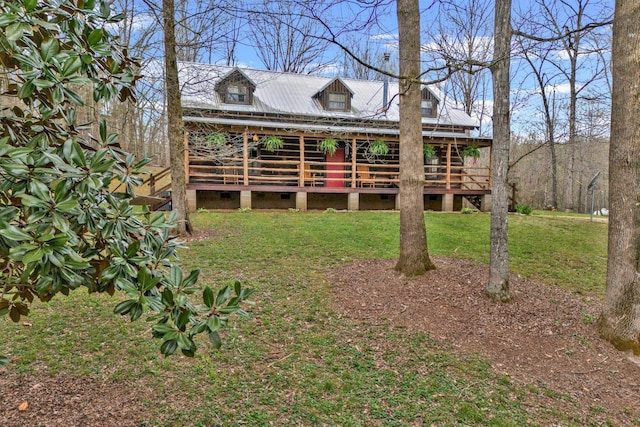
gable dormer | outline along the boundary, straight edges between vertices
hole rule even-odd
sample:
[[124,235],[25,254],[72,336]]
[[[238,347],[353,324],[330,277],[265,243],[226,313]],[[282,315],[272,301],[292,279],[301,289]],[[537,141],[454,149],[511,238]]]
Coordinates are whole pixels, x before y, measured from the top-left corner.
[[243,72],[239,69],[235,68],[215,84],[215,89],[222,102],[222,103],[229,104],[252,105],[253,101],[253,92],[255,91],[256,87],[255,83]]
[[438,105],[439,101],[437,97],[426,87],[423,87],[421,91],[421,105],[422,117],[437,118]]
[[314,98],[318,100],[324,110],[330,111],[347,112],[351,111],[351,100],[353,96],[353,93],[340,78],[335,78],[326,85],[315,94]]

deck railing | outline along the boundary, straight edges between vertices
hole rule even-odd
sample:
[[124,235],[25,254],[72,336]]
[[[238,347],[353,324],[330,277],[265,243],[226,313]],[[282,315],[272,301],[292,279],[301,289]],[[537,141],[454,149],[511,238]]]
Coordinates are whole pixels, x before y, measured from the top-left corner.
[[[225,185],[250,186],[271,185],[275,186],[377,188],[391,188],[399,186],[399,164],[373,164],[365,162],[333,162],[251,159],[244,165],[242,159],[230,159],[222,164],[218,164],[191,156],[189,160],[189,182]],[[490,169],[485,166],[448,166],[441,165],[425,165],[425,187],[434,187],[450,189],[477,190],[490,190]]]

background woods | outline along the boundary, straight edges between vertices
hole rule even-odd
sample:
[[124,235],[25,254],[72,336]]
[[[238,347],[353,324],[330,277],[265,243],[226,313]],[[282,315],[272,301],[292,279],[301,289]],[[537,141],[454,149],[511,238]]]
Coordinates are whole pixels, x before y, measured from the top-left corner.
[[[539,208],[571,209],[585,213],[590,204],[585,188],[597,171],[602,171],[596,192],[596,207],[606,207],[608,129],[611,83],[609,67],[611,34],[609,26],[588,26],[610,20],[612,6],[609,2],[579,1],[558,4],[539,0],[524,8],[514,7],[512,22],[516,35],[513,39],[511,90],[512,139],[508,182],[516,187],[517,201]],[[293,0],[271,4],[264,2],[206,2],[191,0],[180,3],[176,13],[176,59],[289,72],[382,80],[381,69],[397,74],[397,24],[382,17],[394,7],[393,2],[377,1],[356,13],[351,1],[332,1],[310,4]],[[422,68],[426,71],[425,80],[438,80],[447,75],[451,77],[439,85],[444,94],[461,103],[479,122],[478,135],[491,135],[491,87],[488,66],[493,47],[493,3],[485,0],[420,5],[422,12]],[[87,107],[87,114],[106,113],[120,135],[124,148],[138,155],[151,155],[156,165],[168,165],[167,120],[161,17],[160,8],[151,2],[119,0],[113,5],[127,17],[119,23],[118,34],[132,55],[142,58],[140,70],[144,77],[139,84],[138,104],[118,103]]]

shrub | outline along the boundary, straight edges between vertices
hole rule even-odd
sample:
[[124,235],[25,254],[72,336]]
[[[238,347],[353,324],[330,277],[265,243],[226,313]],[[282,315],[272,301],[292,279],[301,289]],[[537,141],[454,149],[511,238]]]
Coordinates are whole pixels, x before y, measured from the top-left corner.
[[533,211],[533,210],[530,206],[521,204],[517,204],[515,207],[517,213],[525,215],[530,215]]

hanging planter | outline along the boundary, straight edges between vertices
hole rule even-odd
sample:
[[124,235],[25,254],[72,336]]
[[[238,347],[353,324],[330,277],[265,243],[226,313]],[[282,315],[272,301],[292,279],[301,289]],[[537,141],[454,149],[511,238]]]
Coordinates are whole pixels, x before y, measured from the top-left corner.
[[473,144],[469,145],[465,146],[461,153],[462,158],[463,157],[472,157],[474,160],[474,164],[476,163],[478,158],[480,157],[480,151],[477,145]]
[[220,147],[224,145],[225,145],[227,139],[225,135],[223,133],[219,132],[212,132],[207,135],[206,140],[207,144],[211,146]]
[[435,148],[430,144],[424,144],[423,147],[423,151],[425,159],[428,159],[435,156],[436,155]]
[[387,144],[382,140],[375,140],[370,144],[369,148],[369,152],[370,154],[379,156],[388,154],[389,150],[389,148]]
[[319,142],[318,147],[319,151],[321,151],[326,154],[333,155],[336,151],[338,147],[338,142],[333,138],[325,138]]
[[283,147],[283,140],[275,136],[267,136],[264,141],[264,145],[265,147],[268,151],[273,152],[276,150],[284,148]]

